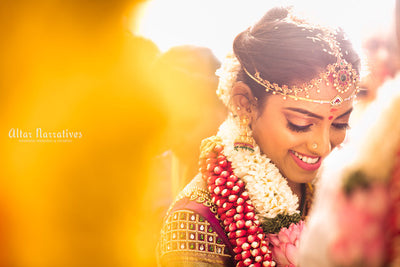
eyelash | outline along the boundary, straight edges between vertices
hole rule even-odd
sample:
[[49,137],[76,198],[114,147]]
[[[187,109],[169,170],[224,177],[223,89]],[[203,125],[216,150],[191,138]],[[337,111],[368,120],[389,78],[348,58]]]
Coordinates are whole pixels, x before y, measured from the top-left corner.
[[301,126],[294,124],[289,121],[287,121],[287,126],[291,131],[296,132],[307,132],[310,128],[310,127],[312,124],[307,125],[303,126]]
[[[312,124],[301,126],[294,124],[289,121],[287,121],[287,126],[291,131],[296,132],[306,132],[310,130],[310,126],[312,126]],[[338,130],[346,130],[350,128],[349,124],[347,123],[333,123],[332,126]]]
[[333,123],[332,126],[339,130],[346,130],[350,128],[349,124],[347,123]]

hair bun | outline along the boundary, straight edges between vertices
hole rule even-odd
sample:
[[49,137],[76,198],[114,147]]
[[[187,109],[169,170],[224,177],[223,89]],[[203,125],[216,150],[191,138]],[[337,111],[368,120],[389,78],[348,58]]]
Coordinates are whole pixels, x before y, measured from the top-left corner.
[[280,20],[284,19],[288,16],[290,9],[289,7],[275,7],[270,10],[262,17],[261,21],[269,21]]
[[254,36],[260,35],[264,35],[265,30],[272,30],[272,27],[275,27],[281,21],[288,17],[291,9],[290,7],[275,7],[270,10],[256,23],[250,28],[249,29],[249,33]]

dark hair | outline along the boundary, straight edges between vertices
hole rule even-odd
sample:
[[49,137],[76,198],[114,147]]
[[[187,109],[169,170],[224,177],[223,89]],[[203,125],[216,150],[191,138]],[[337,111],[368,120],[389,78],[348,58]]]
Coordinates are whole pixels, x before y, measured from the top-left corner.
[[[323,49],[330,50],[328,43],[316,38],[323,33],[322,29],[315,28],[311,30],[284,19],[289,15],[289,8],[278,7],[270,10],[253,26],[237,35],[233,44],[233,50],[242,67],[238,74],[237,80],[246,83],[251,89],[254,96],[258,98],[259,108],[263,106],[265,99],[268,94],[263,87],[250,78],[243,70],[243,65],[252,75],[258,70],[262,78],[272,83],[277,83],[279,86],[286,85],[290,86],[305,83],[318,76],[319,73],[326,69],[326,66],[336,62],[336,57],[324,51]],[[359,72],[360,62],[360,58],[353,49],[350,41],[346,39],[342,30],[338,29],[336,40],[339,44],[343,55],[346,61],[352,64],[355,69]]]

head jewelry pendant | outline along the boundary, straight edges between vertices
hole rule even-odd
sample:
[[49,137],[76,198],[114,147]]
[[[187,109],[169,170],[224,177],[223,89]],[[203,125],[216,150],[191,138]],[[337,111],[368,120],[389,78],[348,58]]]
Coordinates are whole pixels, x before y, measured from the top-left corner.
[[[327,66],[325,71],[321,73],[315,78],[310,81],[299,86],[278,85],[277,83],[270,82],[262,78],[260,73],[256,68],[253,76],[245,66],[242,66],[245,73],[256,82],[266,88],[266,91],[275,94],[282,95],[284,99],[291,98],[295,100],[301,100],[316,103],[325,104],[329,104],[332,106],[337,106],[346,101],[353,99],[359,91],[358,85],[359,75],[352,65],[345,60],[340,50],[339,43],[336,41],[335,34],[332,30],[322,29],[324,32],[323,36],[318,37],[329,45],[331,51],[326,52],[336,57],[336,62]],[[328,86],[332,86],[337,92],[336,96],[329,100],[323,99],[314,99],[310,98],[310,92],[315,89],[318,94],[319,92],[319,87],[323,82]],[[352,93],[348,96],[344,98],[343,94],[349,91],[350,89],[354,89]]]

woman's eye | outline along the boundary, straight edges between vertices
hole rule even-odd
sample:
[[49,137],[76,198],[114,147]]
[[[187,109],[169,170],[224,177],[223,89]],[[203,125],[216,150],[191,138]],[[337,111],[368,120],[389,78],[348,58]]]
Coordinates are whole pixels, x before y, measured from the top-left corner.
[[340,130],[346,130],[350,128],[349,124],[347,123],[333,123],[332,126],[337,129]]
[[305,125],[306,126],[301,125],[297,125],[292,123],[288,120],[287,121],[287,126],[291,131],[298,132],[305,132],[311,129],[310,128],[310,126],[313,124]]

